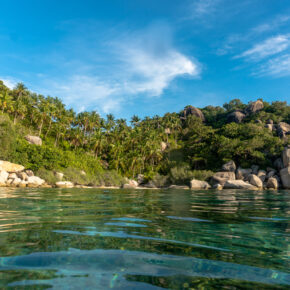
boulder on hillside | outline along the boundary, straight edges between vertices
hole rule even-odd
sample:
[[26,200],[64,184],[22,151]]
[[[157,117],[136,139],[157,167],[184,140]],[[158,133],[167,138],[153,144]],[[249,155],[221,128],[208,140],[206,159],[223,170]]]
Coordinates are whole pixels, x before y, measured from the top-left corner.
[[162,152],[166,150],[168,146],[167,143],[162,141],[161,144],[161,150]]
[[32,177],[30,176],[34,176],[34,174],[32,170],[25,170],[25,173],[28,175],[26,176]]
[[28,142],[28,143],[40,146],[42,145],[42,139],[38,136],[36,136],[28,135],[24,137]]
[[262,101],[261,100],[257,100],[257,101],[250,103],[248,107],[247,107],[245,111],[249,114],[252,114],[257,112],[263,109],[264,107],[264,105]]
[[187,118],[187,116],[191,115],[195,116],[199,118],[203,121],[205,121],[205,118],[203,114],[200,109],[197,108],[192,106],[187,106],[184,110],[182,114],[182,118],[185,119]]
[[281,170],[280,171],[280,175],[282,182],[284,188],[286,189],[290,189],[290,166],[289,166]]
[[24,166],[17,164],[12,163],[7,161],[2,161],[1,159],[0,164],[0,170],[3,170],[7,172],[19,172],[24,170]]
[[235,172],[236,168],[236,165],[234,161],[232,160],[228,162],[223,165],[222,168],[223,171]]
[[57,188],[73,188],[74,186],[74,184],[72,182],[68,181],[58,181],[60,182],[56,182],[56,184],[55,184]]
[[278,189],[279,185],[277,178],[273,177],[270,177],[267,182],[267,188],[272,189]]
[[267,124],[274,124],[274,121],[272,119],[268,119],[267,122]]
[[283,167],[285,168],[289,166],[290,166],[290,149],[289,147],[285,147],[282,154],[283,163]]
[[202,181],[194,179],[192,180],[191,180],[190,184],[190,188],[193,189],[206,189],[210,188],[210,186],[206,181]]
[[279,122],[278,127],[277,125],[277,130],[278,136],[282,138],[285,137],[290,134],[290,125],[287,123],[283,122]]
[[246,116],[245,114],[240,111],[235,111],[231,113],[230,113],[227,118],[227,122],[229,123],[233,122],[237,123],[241,123]]
[[228,180],[224,185],[224,189],[245,189],[254,190],[258,189],[258,188],[242,180]]
[[256,187],[261,188],[263,188],[263,183],[261,179],[256,175],[254,174],[250,174],[248,178],[249,178],[249,183]]
[[274,125],[272,124],[266,124],[265,127],[266,128],[270,130],[272,132],[274,129]]

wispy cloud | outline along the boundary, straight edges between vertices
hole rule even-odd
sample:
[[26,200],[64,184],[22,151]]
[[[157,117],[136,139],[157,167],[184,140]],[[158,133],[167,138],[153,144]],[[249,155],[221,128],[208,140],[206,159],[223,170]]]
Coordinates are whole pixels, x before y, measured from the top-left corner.
[[269,60],[269,61],[264,64],[262,64],[254,74],[254,75],[261,76],[269,75],[275,77],[281,77],[290,76],[290,54],[287,54],[280,56]]
[[203,16],[207,14],[211,13],[215,10],[217,5],[220,1],[221,0],[195,0],[194,2],[193,0],[191,7],[191,11],[193,14],[193,16],[197,16],[198,17]]
[[290,44],[290,34],[285,34],[287,35],[280,35],[269,38],[260,43],[256,44],[251,48],[245,51],[241,54],[235,57],[236,58],[247,58],[247,59],[256,61],[264,58],[269,56],[273,56],[274,55],[282,52],[289,48]]
[[[100,57],[92,59],[90,64],[85,63],[81,64],[71,59],[68,66],[69,70],[61,79],[44,83],[47,93],[53,93],[64,99],[65,103],[78,109],[94,109],[100,111],[101,113],[118,112],[125,103],[135,98],[152,97],[157,97],[162,95],[165,89],[169,87],[171,82],[175,79],[183,76],[198,77],[201,71],[201,67],[197,60],[188,57],[174,46],[170,26],[158,23],[142,31],[129,32],[114,36],[110,39],[103,40],[102,47],[102,51],[105,51],[103,59],[100,62]],[[93,51],[99,49],[100,44],[95,45],[81,43],[89,55],[93,55]],[[93,39],[91,35],[88,39]]]

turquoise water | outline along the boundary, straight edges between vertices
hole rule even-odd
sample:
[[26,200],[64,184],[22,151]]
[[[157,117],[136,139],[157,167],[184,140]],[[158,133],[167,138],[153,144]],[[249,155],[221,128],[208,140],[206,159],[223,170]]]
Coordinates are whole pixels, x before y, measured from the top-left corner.
[[290,229],[289,213],[290,209],[290,191],[273,192],[229,191],[147,190],[55,189],[0,189],[0,289],[21,289],[165,289],[289,289],[290,281],[289,247]]

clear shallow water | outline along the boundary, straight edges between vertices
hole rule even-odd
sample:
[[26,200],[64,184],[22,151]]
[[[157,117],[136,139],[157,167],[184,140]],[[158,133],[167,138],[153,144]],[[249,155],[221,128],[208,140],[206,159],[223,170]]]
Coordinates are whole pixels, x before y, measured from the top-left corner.
[[162,289],[289,289],[290,281],[289,247],[290,229],[289,213],[290,209],[290,192],[213,191],[161,190],[117,190],[71,189],[66,190],[50,189],[0,189],[0,288],[19,289]]

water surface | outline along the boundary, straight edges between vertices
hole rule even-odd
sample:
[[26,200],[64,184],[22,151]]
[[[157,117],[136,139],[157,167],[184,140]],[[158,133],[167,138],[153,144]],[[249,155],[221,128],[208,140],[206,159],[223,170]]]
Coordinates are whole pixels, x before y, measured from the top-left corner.
[[177,190],[115,190],[93,189],[4,189],[0,190],[0,288],[21,289],[165,289],[289,289],[290,281],[289,247],[290,227],[289,217],[290,203],[289,191],[201,191]]

